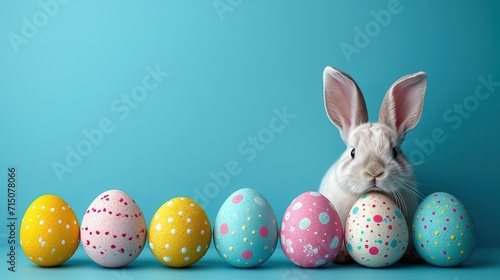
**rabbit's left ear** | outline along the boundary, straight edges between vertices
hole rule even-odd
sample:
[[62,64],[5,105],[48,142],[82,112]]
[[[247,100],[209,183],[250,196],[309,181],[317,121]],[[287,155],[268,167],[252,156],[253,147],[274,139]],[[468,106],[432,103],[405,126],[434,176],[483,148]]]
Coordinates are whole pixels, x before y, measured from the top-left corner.
[[422,113],[426,88],[427,86],[427,75],[423,72],[419,72],[402,77],[393,84],[385,95],[379,114],[379,122],[387,125],[397,131],[399,140],[402,141],[409,130],[416,126],[420,119]]

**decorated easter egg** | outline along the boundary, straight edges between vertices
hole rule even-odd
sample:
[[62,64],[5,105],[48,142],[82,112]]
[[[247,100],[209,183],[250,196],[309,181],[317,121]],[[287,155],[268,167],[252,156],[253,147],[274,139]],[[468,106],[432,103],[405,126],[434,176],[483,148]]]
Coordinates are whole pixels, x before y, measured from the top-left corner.
[[171,267],[185,267],[194,264],[204,256],[208,249],[211,241],[211,226],[208,218],[202,207],[195,201],[186,197],[178,197],[168,201],[159,208],[154,215],[149,226],[148,237],[150,250],[157,259],[164,264]]
[[128,264],[138,257],[142,250],[145,243],[146,235],[146,226],[144,217],[139,207],[133,199],[125,193],[119,190],[110,190],[101,194],[90,204],[83,217],[81,228],[81,238],[84,249],[87,254],[93,261],[102,266],[107,267],[122,267]]
[[472,254],[476,244],[476,232],[474,224],[464,205],[455,197],[447,193],[441,192],[436,192],[426,197],[420,204],[414,216],[412,227],[412,234],[414,246],[421,257],[426,261],[434,265],[443,267],[456,266],[461,264],[467,260]]
[[254,190],[249,188],[243,188],[230,195],[222,205],[217,215],[214,226],[214,242],[217,251],[221,257],[223,259],[232,266],[245,268],[254,267],[262,264],[270,258],[274,251],[277,243],[278,235],[277,236],[278,229],[275,214],[271,206],[268,202],[261,194]]
[[48,194],[39,197],[32,202],[26,211],[21,222],[20,233],[20,244],[25,254],[31,261],[40,266],[48,267],[60,265],[69,259],[78,248],[80,231],[77,217],[69,205],[62,199],[56,195]]
[[395,203],[385,195],[377,192],[372,192],[362,196],[353,206],[349,213],[346,221],[345,232],[346,247],[348,252],[353,259],[360,264],[369,267],[382,267],[389,266],[398,261],[404,254],[408,246],[409,240],[409,234],[406,221],[401,211]]
[[286,210],[281,222],[280,236],[281,246],[286,256],[297,265],[303,267],[319,267],[332,261],[338,253],[343,243],[343,235],[342,224],[339,216],[331,202],[324,196],[317,192],[305,192],[294,199]]

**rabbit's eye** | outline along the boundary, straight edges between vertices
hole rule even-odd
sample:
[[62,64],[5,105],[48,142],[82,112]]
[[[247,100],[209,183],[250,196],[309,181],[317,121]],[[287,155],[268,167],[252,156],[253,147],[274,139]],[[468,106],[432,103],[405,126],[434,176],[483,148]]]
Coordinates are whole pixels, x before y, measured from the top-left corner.
[[392,150],[393,154],[393,157],[394,159],[398,157],[398,152],[396,148],[393,148],[393,152]]
[[352,149],[351,152],[350,156],[351,154],[351,158],[353,158],[354,160],[355,156],[355,149]]

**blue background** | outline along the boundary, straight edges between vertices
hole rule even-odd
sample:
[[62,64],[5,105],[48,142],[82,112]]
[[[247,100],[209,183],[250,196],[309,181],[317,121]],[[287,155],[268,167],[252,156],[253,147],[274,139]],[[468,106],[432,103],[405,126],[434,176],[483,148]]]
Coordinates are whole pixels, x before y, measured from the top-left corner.
[[[358,82],[365,96],[371,121],[375,121],[385,92],[396,79],[411,72],[426,71],[429,80],[423,115],[419,125],[408,135],[403,148],[413,161],[421,192],[426,195],[436,191],[450,192],[464,203],[475,220],[481,248],[499,246],[498,199],[500,195],[498,169],[500,156],[498,115],[500,85],[481,89],[481,94],[491,93],[484,101],[473,97],[481,78],[500,81],[500,4],[496,1],[399,1],[396,12],[380,24],[375,15],[392,5],[392,1],[222,1],[68,1],[47,13],[38,1],[1,1],[0,6],[0,124],[1,130],[0,163],[3,185],[0,195],[0,221],[6,222],[7,167],[17,167],[17,218],[21,218],[28,205],[41,194],[54,193],[70,203],[81,222],[84,211],[96,196],[108,189],[121,189],[135,199],[148,220],[165,201],[177,196],[197,196],[213,222],[220,206],[231,193],[242,187],[251,187],[262,193],[280,218],[291,200],[305,191],[317,189],[324,173],[345,149],[337,130],[324,113],[322,71],[329,64],[348,73]],[[67,146],[73,148],[86,139],[81,131],[97,129],[101,120],[108,118],[114,126],[82,161],[59,179],[52,166],[55,161],[66,165]],[[170,73],[125,116],[112,109],[112,104],[131,92],[148,74],[147,67]],[[239,165],[238,174],[229,176],[228,186],[217,186],[210,172],[218,173],[234,160]],[[281,130],[269,134],[270,122],[284,109],[293,116]],[[265,144],[251,156],[249,137],[260,136],[265,138]],[[443,131],[447,140],[437,142],[429,140],[436,129]],[[469,112],[463,116],[453,111],[457,103],[465,105]],[[40,26],[26,35],[25,19]],[[357,51],[347,56],[341,47],[349,44]],[[12,43],[13,33],[26,38],[22,43]],[[2,228],[0,244],[5,246],[7,235]],[[226,5],[227,10],[218,12],[214,4]],[[358,28],[367,36],[364,41],[359,38]],[[141,256],[151,254],[146,248]]]

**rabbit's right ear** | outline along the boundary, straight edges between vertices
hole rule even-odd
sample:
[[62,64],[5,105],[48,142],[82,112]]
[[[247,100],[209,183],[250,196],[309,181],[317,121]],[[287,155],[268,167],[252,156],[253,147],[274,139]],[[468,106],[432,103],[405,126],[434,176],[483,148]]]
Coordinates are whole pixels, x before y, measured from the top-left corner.
[[350,130],[368,121],[368,115],[365,103],[364,98],[358,86],[350,76],[339,70],[329,66],[324,69],[324,98],[326,111],[330,119],[339,129],[343,140],[347,143]]

